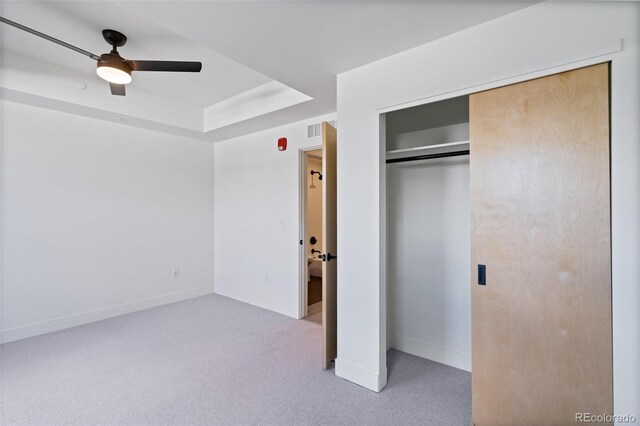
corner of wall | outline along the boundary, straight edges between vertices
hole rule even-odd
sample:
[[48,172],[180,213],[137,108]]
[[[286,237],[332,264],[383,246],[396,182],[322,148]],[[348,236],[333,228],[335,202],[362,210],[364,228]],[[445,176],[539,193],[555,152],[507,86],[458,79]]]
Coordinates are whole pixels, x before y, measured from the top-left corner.
[[290,317],[297,319],[299,318],[298,306],[287,306],[276,301],[272,300],[252,294],[246,291],[235,289],[227,286],[217,285],[215,289],[214,293],[218,295],[227,297],[265,309]]
[[373,371],[348,361],[339,358],[335,360],[335,373],[337,376],[366,388],[375,392],[381,392],[387,383],[387,370],[386,365],[380,368],[379,372]]

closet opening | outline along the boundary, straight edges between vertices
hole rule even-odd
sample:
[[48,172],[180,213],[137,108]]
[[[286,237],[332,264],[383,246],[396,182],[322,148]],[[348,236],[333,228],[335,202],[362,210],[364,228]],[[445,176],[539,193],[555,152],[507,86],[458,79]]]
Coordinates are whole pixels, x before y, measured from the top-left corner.
[[469,407],[460,407],[471,412],[471,347],[470,220],[469,115],[469,96],[454,98],[387,113],[381,117],[386,144],[386,165],[382,181],[386,200],[386,245],[386,302],[387,366],[391,378],[394,360],[403,356],[399,351],[434,362],[434,379],[439,380],[450,372],[463,387],[460,392],[468,393]]

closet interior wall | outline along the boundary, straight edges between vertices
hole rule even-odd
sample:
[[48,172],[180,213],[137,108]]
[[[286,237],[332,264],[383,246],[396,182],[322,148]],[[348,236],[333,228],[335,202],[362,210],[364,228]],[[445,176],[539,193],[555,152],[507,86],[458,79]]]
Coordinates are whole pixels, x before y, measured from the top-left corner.
[[[471,366],[470,228],[469,155],[459,155],[449,157],[447,153],[469,150],[468,96],[448,100],[392,112],[386,114],[387,166],[386,170],[387,240],[387,346],[392,348],[469,371]],[[415,160],[431,153],[443,154],[441,158]],[[409,160],[391,163],[400,159]]]

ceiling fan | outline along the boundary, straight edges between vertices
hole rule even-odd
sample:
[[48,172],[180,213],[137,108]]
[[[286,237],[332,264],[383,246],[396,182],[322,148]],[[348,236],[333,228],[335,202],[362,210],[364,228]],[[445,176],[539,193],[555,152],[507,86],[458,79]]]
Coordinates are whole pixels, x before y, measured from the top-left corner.
[[112,50],[99,56],[60,40],[0,16],[0,21],[7,24],[82,54],[98,62],[96,70],[98,76],[109,82],[112,95],[126,96],[125,85],[132,81],[132,71],[185,72],[200,72],[202,68],[202,62],[180,61],[129,60],[121,57],[116,48],[126,45],[127,37],[116,30],[106,29],[102,31],[103,37],[108,44],[112,46]]

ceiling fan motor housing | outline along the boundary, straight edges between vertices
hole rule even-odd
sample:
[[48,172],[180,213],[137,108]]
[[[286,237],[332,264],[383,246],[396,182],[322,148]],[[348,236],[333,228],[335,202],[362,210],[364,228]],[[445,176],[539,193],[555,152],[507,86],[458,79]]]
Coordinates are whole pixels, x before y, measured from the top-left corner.
[[109,67],[118,69],[123,71],[129,74],[133,71],[133,67],[130,61],[123,59],[116,51],[112,51],[109,53],[102,54],[97,62],[97,67]]
[[[131,73],[133,69],[133,63],[122,58],[115,49],[108,53],[102,54],[97,61],[97,67],[96,71],[99,76],[110,83],[121,85],[130,83],[132,80]],[[114,89],[112,88],[112,94]]]

